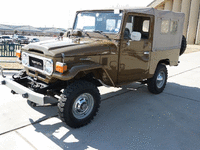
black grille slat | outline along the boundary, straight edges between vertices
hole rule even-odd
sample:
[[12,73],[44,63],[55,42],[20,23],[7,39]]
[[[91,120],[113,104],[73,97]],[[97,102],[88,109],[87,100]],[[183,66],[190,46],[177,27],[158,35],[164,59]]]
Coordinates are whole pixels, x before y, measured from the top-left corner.
[[38,76],[45,79],[46,77],[46,76],[42,74],[38,74]]
[[34,74],[35,74],[35,72],[31,70],[29,70],[29,73]]

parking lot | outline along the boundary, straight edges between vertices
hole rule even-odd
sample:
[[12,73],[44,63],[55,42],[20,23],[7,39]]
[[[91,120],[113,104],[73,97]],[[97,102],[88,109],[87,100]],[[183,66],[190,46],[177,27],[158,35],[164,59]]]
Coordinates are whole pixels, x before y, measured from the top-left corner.
[[[64,124],[57,116],[57,106],[31,107],[29,103],[19,95],[12,95],[9,89],[1,85],[0,86],[1,95],[0,106],[0,149],[49,149],[71,149],[75,150],[90,149],[103,149],[114,150],[118,149],[159,150],[178,150],[199,149],[200,145],[200,88],[200,82],[199,78],[200,72],[200,52],[185,54],[180,57],[180,63],[178,67],[168,67],[168,72],[169,76],[167,85],[163,93],[156,95],[149,93],[145,85],[141,85],[137,82],[121,88],[103,87],[99,88],[101,95],[102,102],[98,114],[91,123],[84,127],[77,129],[73,129]],[[7,75],[13,74],[8,72]]]
[[[35,38],[39,39],[39,41],[51,40],[57,38],[55,37],[41,36],[23,36],[28,39],[29,42],[33,42],[34,41],[30,41]],[[5,37],[9,37],[9,40],[14,42],[18,43],[15,39],[15,42],[13,39],[13,35],[0,35],[0,37]],[[6,39],[7,40],[3,39],[2,39],[0,38],[0,43],[2,43],[6,41],[8,40]],[[24,44],[28,44],[26,43],[21,43]]]

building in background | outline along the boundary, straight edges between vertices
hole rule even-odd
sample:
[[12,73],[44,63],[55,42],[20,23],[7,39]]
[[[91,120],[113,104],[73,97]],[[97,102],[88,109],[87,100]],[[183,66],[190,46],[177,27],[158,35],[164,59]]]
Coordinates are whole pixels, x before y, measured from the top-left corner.
[[148,5],[148,7],[152,7],[157,9],[160,10],[168,10],[176,12],[181,12],[185,13],[185,17],[183,33],[187,39],[188,44],[199,44],[200,46],[200,0],[154,0],[153,2]]

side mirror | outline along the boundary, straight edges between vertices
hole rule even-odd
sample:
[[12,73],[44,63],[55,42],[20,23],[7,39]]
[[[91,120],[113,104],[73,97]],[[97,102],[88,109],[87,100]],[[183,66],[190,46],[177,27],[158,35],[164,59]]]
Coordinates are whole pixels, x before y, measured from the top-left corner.
[[131,33],[131,40],[136,41],[140,41],[141,39],[141,34],[142,33],[138,32],[135,31]]

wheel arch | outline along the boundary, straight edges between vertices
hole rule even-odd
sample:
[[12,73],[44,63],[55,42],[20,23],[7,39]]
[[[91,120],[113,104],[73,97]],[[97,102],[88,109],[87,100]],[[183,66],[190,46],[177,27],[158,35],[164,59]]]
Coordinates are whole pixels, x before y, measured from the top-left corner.
[[168,59],[162,59],[164,60],[160,60],[157,65],[158,66],[160,64],[170,65],[170,60]]
[[[89,81],[87,82],[91,82],[97,86],[108,85],[115,86],[115,85],[112,79],[104,68],[96,68],[98,69],[84,70],[80,71],[74,78],[76,80],[80,80],[78,79]],[[106,77],[106,81],[105,79]]]
[[157,68],[159,64],[170,65],[170,59],[163,59],[159,61],[155,63],[155,64],[150,67],[149,74],[150,74],[149,78],[151,78],[154,74],[156,70],[156,68]]
[[75,80],[84,79],[88,81],[90,81],[91,78],[98,80],[98,79],[102,81],[103,83],[103,74],[108,79],[112,86],[115,86],[113,81],[112,80],[112,79],[102,65],[98,64],[84,64],[80,65],[74,66],[70,69],[64,74],[54,73],[53,76],[54,77],[64,81],[71,80]]

